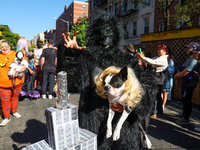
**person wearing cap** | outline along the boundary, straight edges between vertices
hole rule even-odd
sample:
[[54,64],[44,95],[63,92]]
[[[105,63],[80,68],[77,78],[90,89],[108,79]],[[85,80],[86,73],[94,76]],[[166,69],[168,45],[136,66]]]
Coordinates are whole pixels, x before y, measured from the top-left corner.
[[142,54],[138,53],[135,55],[140,58],[145,62],[153,67],[155,71],[154,72],[155,80],[158,87],[158,91],[155,103],[155,107],[153,111],[153,115],[150,117],[155,118],[157,117],[157,114],[163,114],[162,101],[161,95],[163,83],[164,83],[165,75],[165,71],[168,66],[168,57],[167,52],[168,54],[168,49],[166,45],[160,45],[158,46],[158,50],[157,52],[158,56],[153,58],[144,57]]
[[198,78],[194,76],[194,71],[197,66],[197,64],[199,56],[200,48],[198,43],[192,42],[188,45],[185,45],[187,51],[186,52],[189,56],[184,63],[183,66],[180,67],[178,73],[174,76],[176,85],[178,85],[178,79],[181,79],[181,94],[183,102],[183,107],[182,118],[176,121],[177,124],[188,124],[190,123],[189,118],[191,114],[192,110],[192,98],[193,92],[196,86],[197,86]]

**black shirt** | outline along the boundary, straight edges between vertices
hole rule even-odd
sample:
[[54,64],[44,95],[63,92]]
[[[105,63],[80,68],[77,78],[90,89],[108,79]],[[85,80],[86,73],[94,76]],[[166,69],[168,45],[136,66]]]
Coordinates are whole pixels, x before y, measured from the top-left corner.
[[43,70],[50,72],[55,72],[55,60],[57,56],[56,50],[55,50],[52,48],[47,48],[43,49],[43,51],[41,57],[44,57],[45,59],[43,66]]

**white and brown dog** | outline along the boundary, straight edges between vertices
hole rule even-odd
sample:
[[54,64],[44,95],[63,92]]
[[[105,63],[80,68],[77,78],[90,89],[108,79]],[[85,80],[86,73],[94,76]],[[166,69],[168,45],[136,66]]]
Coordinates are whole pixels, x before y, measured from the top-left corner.
[[96,93],[103,98],[108,98],[109,104],[110,102],[109,113],[107,123],[107,130],[106,137],[109,138],[112,136],[112,123],[111,123],[114,116],[115,112],[111,107],[112,104],[116,104],[118,103],[122,105],[123,105],[124,109],[122,113],[121,117],[114,131],[113,136],[113,141],[119,140],[120,136],[120,131],[124,122],[135,106],[140,103],[141,100],[144,93],[144,91],[134,72],[131,68],[127,67],[123,67],[122,69],[118,68],[112,66],[104,70],[101,74],[96,76],[94,80],[95,81],[96,89]]

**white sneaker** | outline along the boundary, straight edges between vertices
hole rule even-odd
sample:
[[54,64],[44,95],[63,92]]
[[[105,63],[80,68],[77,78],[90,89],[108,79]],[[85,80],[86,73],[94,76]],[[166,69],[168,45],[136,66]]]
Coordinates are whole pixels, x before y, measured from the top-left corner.
[[17,118],[21,118],[21,115],[17,112],[13,113],[12,115]]
[[48,99],[52,99],[52,95],[48,95]]
[[10,118],[7,118],[3,119],[3,120],[0,125],[1,126],[5,126],[9,123],[11,119]]
[[42,99],[46,99],[46,95],[42,95]]
[[193,129],[196,130],[194,131],[200,132],[200,127],[197,127]]

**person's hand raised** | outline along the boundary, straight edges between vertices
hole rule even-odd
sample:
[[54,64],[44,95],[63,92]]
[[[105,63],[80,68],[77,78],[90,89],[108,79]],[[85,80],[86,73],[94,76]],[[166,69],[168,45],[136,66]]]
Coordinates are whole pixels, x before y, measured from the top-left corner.
[[85,50],[86,47],[85,46],[83,47],[78,46],[76,39],[76,34],[79,32],[77,31],[76,31],[73,36],[73,37],[72,41],[69,36],[70,35],[69,31],[66,36],[65,36],[64,32],[62,35],[64,40],[66,44],[63,45],[67,48],[75,48],[81,50]]

